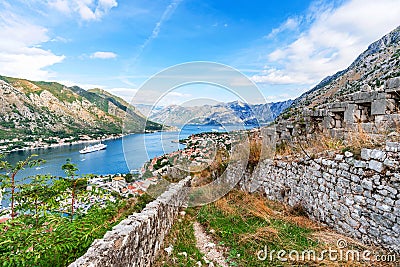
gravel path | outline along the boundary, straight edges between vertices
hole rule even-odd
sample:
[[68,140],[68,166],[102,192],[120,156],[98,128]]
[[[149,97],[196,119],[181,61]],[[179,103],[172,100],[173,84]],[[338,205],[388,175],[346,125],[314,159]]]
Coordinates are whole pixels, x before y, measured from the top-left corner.
[[197,244],[198,249],[205,255],[205,260],[209,267],[214,266],[214,262],[215,263],[219,266],[224,267],[229,267],[224,256],[222,251],[224,250],[222,247],[218,246],[213,242],[212,238],[208,235],[207,234],[204,229],[198,222],[194,222],[193,226],[194,228],[194,233],[196,238]]

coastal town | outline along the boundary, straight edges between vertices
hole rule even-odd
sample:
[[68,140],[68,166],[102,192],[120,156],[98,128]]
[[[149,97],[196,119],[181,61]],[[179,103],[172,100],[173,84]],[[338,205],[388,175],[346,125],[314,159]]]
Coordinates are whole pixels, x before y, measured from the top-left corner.
[[[124,174],[92,175],[88,175],[86,190],[89,194],[81,200],[77,200],[74,204],[74,208],[78,211],[85,213],[95,204],[101,207],[106,205],[107,201],[115,202],[117,198],[129,198],[141,196],[147,192],[150,186],[155,185],[171,174],[175,168],[184,168],[190,171],[194,171],[205,168],[211,164],[216,156],[216,152],[221,149],[226,150],[230,150],[232,143],[232,133],[218,132],[207,132],[209,133],[194,134],[185,139],[176,141],[184,145],[184,148],[158,157],[153,158],[144,164],[140,170],[133,170],[129,173]],[[8,220],[10,216],[10,207],[5,206],[0,208],[0,221]],[[71,203],[71,198],[67,197],[61,201],[61,206],[60,211],[67,210],[68,205]],[[68,144],[69,139],[60,139],[56,145]],[[44,143],[36,142],[28,145],[35,147],[43,147]],[[81,139],[90,142],[90,137],[86,137],[82,136]],[[0,204],[2,196],[0,194]],[[104,193],[99,194],[100,191]]]
[[185,139],[178,141],[186,146],[184,148],[152,159],[145,163],[140,170],[132,170],[131,173],[100,176],[96,176],[88,180],[88,191],[95,187],[101,188],[108,191],[117,193],[123,197],[128,197],[139,196],[145,193],[151,185],[155,185],[165,177],[171,173],[174,167],[183,167],[195,170],[198,167],[204,167],[209,165],[213,162],[217,149],[230,150],[232,142],[231,139],[231,134],[225,133],[205,133],[192,135]]
[[70,136],[61,138],[56,136],[52,137],[44,138],[38,138],[38,139],[34,136],[27,136],[22,139],[17,137],[12,139],[0,139],[0,152],[11,152],[27,150],[34,149],[43,149],[80,144],[91,143],[97,142],[105,140],[115,139],[119,138],[123,136],[122,134],[114,134],[110,135],[102,135],[97,137],[86,135],[79,135],[78,137]]

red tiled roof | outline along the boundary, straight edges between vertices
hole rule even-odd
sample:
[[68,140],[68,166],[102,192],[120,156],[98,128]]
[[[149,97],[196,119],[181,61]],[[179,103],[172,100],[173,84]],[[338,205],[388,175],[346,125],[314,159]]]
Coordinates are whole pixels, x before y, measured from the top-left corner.
[[0,223],[3,223],[7,221],[8,220],[10,219],[8,218],[0,218]]

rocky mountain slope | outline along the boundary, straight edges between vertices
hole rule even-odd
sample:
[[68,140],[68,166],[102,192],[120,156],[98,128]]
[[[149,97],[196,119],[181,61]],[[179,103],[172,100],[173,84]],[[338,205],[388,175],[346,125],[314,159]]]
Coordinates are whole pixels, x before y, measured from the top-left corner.
[[362,53],[347,69],[340,71],[333,75],[325,78],[316,86],[304,94],[294,101],[292,108],[304,107],[308,107],[312,108],[325,103],[329,103],[335,101],[341,101],[344,96],[359,91],[366,91],[379,90],[383,85],[385,81],[391,78],[400,76],[400,26],[370,45],[367,50]]
[[231,124],[239,124],[243,123],[247,125],[257,125],[258,123],[263,124],[271,122],[284,110],[292,104],[292,99],[287,101],[267,104],[251,105],[238,101],[227,103],[222,103],[214,105],[208,105],[189,107],[179,106],[175,105],[169,106],[157,111],[150,115],[150,119],[157,122],[170,125],[195,124],[207,124],[211,125],[218,124],[223,124],[227,125]]
[[[125,119],[127,132],[139,132],[143,130],[146,120],[140,112],[121,99],[101,90],[87,91],[78,87],[68,87],[55,82],[40,82],[0,76],[0,139],[14,137],[32,138],[54,136],[76,136],[84,134],[95,135],[120,134]],[[150,122],[145,126],[150,130],[160,130],[162,125]]]

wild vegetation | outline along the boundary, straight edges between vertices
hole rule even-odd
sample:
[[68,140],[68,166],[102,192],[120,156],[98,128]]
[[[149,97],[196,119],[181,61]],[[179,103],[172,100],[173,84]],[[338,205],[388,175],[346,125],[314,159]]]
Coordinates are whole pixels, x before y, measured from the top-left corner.
[[[281,250],[288,251],[294,250],[299,252],[306,251],[315,251],[316,255],[329,248],[334,249],[338,248],[336,242],[341,239],[346,240],[348,247],[344,250],[363,250],[367,248],[358,242],[336,233],[306,217],[304,211],[301,206],[289,207],[281,203],[270,201],[258,194],[251,194],[235,190],[215,202],[201,207],[186,209],[186,214],[178,220],[167,237],[164,247],[168,248],[162,252],[154,266],[199,266],[207,261],[199,249],[193,229],[193,224],[197,221],[204,227],[207,234],[212,238],[214,245],[220,247],[225,258],[226,266],[337,266],[372,266],[365,262],[359,262],[350,258],[350,261],[331,261],[328,256],[323,260],[314,261],[307,259],[280,261],[276,256],[271,260],[268,255],[263,260],[265,248],[267,248],[267,253],[273,251],[277,252]],[[378,262],[374,262],[373,266],[382,266]]]
[[392,136],[384,131],[380,134],[370,134],[364,131],[359,127],[358,129],[354,130],[346,137],[342,137],[332,136],[327,133],[319,133],[312,137],[297,136],[291,140],[283,140],[278,143],[276,147],[276,156],[294,156],[303,155],[312,158],[321,153],[334,152],[339,152],[343,153],[347,151],[353,153],[356,158],[360,156],[362,148],[378,148],[385,144],[385,141],[398,141],[398,137],[400,136],[400,127],[397,128],[396,131],[392,132]]
[[[107,200],[102,203],[91,203],[91,207],[86,211],[74,208],[74,202],[89,202],[89,197],[94,195],[101,196],[105,192],[95,189],[91,191],[86,191],[87,181],[87,176],[80,177],[76,175],[77,167],[68,160],[61,168],[66,171],[67,177],[53,177],[49,175],[40,175],[25,178],[18,183],[14,179],[16,174],[23,168],[39,164],[41,160],[33,160],[31,157],[23,161],[19,162],[14,166],[3,160],[0,163],[0,171],[7,171],[0,175],[1,188],[16,201],[11,210],[11,218],[0,225],[1,238],[0,243],[0,261],[3,266],[66,266],[85,253],[89,246],[95,239],[100,238],[117,223],[134,212],[139,212],[153,199],[146,194],[139,197],[126,200],[118,198],[114,201]],[[63,205],[69,203],[70,207]]]

